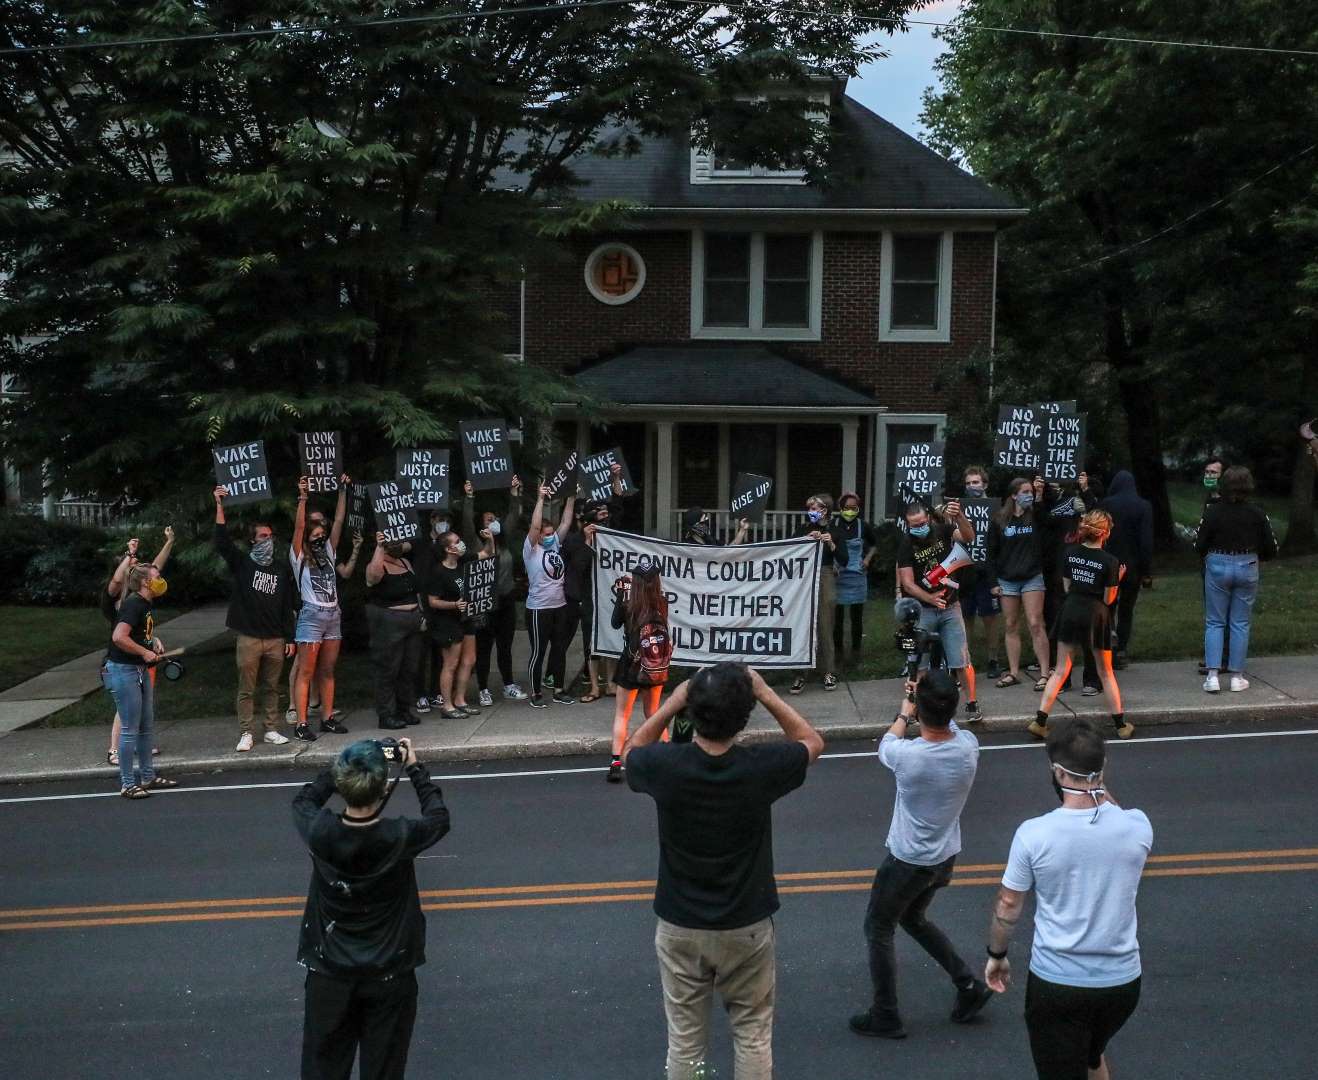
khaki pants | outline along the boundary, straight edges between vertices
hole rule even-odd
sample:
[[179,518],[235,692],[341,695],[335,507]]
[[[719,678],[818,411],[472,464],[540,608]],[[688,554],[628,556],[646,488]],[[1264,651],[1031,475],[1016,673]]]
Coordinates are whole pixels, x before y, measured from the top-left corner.
[[[836,606],[836,585],[837,575],[831,564],[824,566],[819,579],[819,598],[817,620],[816,672],[822,676],[836,671],[836,661],[833,631]],[[828,557],[827,549],[824,556]]]
[[238,634],[236,642],[236,659],[238,675],[236,710],[241,732],[251,734],[257,695],[262,698],[261,705],[265,730],[270,731],[276,730],[279,713],[279,684],[284,662],[284,641],[280,638],[257,638]]
[[775,995],[775,944],[772,918],[733,930],[698,930],[678,927],[659,918],[655,941],[660,969],[668,1031],[667,1080],[692,1080],[707,1054],[711,995],[717,990],[729,1015],[734,1042],[735,1080],[772,1080],[772,1030]]

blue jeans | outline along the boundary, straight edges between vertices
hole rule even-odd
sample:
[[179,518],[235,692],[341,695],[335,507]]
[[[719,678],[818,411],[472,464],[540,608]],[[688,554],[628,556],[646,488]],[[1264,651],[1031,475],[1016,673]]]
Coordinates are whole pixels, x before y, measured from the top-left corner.
[[1238,673],[1244,672],[1249,641],[1252,609],[1256,597],[1259,578],[1258,555],[1231,555],[1210,553],[1205,562],[1205,655],[1210,662],[1223,655],[1224,634],[1229,626],[1229,633],[1226,669]]
[[[122,788],[148,784],[154,779],[152,760],[154,706],[152,682],[144,666],[107,661],[102,669],[103,683],[114,699],[121,721],[121,732],[118,749]],[[134,754],[137,764],[134,768]]]

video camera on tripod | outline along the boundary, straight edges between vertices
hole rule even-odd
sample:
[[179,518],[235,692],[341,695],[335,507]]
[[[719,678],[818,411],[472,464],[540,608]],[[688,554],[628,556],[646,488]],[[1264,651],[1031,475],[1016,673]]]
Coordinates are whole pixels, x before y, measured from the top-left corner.
[[[914,683],[918,678],[921,665],[926,655],[930,656],[932,665],[936,650],[941,649],[941,640],[938,634],[919,627],[922,608],[918,600],[906,596],[894,604],[894,618],[897,624],[894,634],[894,641],[897,648],[905,654],[904,679],[909,683]],[[913,700],[913,695],[907,695]]]

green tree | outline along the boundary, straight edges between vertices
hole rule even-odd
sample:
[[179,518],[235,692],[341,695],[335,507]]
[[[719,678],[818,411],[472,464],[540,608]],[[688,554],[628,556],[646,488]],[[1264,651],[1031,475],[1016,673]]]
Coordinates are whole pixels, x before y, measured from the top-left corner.
[[[49,462],[55,488],[139,498],[197,481],[209,442],[266,435],[276,469],[291,467],[291,432],[313,426],[344,428],[357,466],[394,446],[443,440],[463,415],[544,416],[562,388],[546,375],[502,359],[494,293],[514,283],[557,237],[601,224],[626,208],[577,202],[569,162],[578,153],[627,154],[639,135],[693,130],[758,163],[801,158],[821,181],[827,177],[830,131],[770,88],[806,87],[812,71],[851,73],[881,50],[859,43],[874,16],[899,17],[910,4],[895,0],[835,2],[822,12],[783,2],[730,11],[713,4],[589,3],[473,0],[446,3],[369,0],[42,0],[0,0],[0,47],[59,45],[307,26],[331,30],[0,55],[0,369],[18,376],[25,393],[4,408],[0,450],[20,462]],[[463,17],[345,28],[352,20],[432,17],[439,13]],[[521,6],[527,12],[483,18],[481,12]]]
[[926,98],[925,120],[941,150],[966,161],[978,175],[1028,200],[1032,217],[1004,235],[999,364],[1007,381],[1080,398],[1100,421],[1089,426],[1096,448],[1114,467],[1128,465],[1154,508],[1159,542],[1173,542],[1166,461],[1189,460],[1215,447],[1254,464],[1265,480],[1279,487],[1292,472],[1297,389],[1312,351],[1313,319],[1299,312],[1298,285],[1307,253],[1300,236],[1281,227],[1285,213],[1310,189],[1318,156],[1302,153],[1313,140],[1318,67],[1312,58],[996,33],[974,29],[979,24],[1080,34],[1237,43],[1292,50],[1318,47],[1315,6],[1217,0],[1177,7],[1146,0],[1116,5],[1089,5],[1070,0],[968,0],[946,36],[950,50],[939,63],[942,89]]

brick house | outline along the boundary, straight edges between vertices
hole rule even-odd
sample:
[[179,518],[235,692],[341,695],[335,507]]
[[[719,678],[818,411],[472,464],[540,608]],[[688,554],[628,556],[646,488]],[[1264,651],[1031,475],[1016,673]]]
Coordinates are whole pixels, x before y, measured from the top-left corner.
[[557,410],[559,435],[584,451],[620,445],[641,488],[647,533],[676,536],[682,510],[695,505],[711,511],[726,528],[732,480],[742,470],[773,476],[776,490],[760,536],[780,535],[793,525],[808,494],[858,491],[871,518],[888,506],[896,444],[941,435],[948,404],[931,389],[938,371],[993,348],[997,230],[1026,211],[848,97],[841,82],[828,95],[831,125],[844,136],[850,165],[828,190],[807,184],[800,172],[771,172],[702,152],[684,138],[643,139],[640,152],[630,157],[583,156],[572,163],[584,198],[623,199],[638,207],[625,230],[573,242],[552,266],[529,267],[520,305],[518,351],[525,361],[573,376],[578,386],[605,403],[603,429],[592,430],[570,402]]

